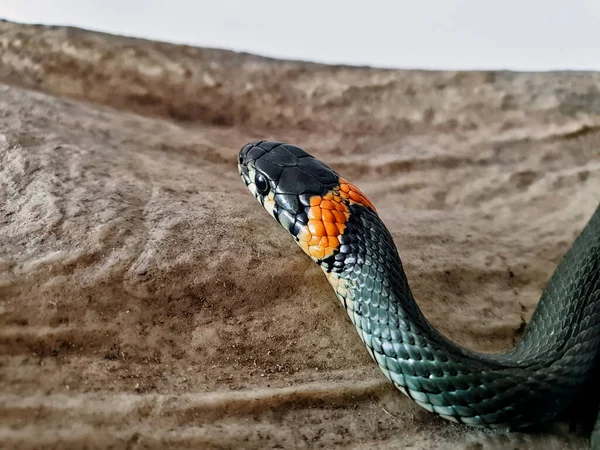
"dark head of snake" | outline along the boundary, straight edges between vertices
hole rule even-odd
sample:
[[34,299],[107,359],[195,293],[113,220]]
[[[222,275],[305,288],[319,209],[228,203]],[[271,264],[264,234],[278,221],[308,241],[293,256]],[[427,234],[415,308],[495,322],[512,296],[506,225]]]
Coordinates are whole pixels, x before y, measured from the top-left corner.
[[568,406],[590,379],[590,374],[598,367],[600,340],[600,207],[594,214],[556,270],[546,288],[521,341],[517,346],[503,354],[480,354],[461,347],[440,334],[425,318],[416,304],[393,239],[371,203],[361,191],[325,164],[296,146],[276,142],[256,141],[245,145],[239,153],[238,167],[245,184],[263,206],[293,237],[298,244],[323,270],[371,356],[384,374],[396,387],[424,408],[447,419],[474,426],[498,428],[523,428],[555,419]]
[[353,223],[351,219],[353,208],[360,206],[375,214],[375,208],[357,188],[342,178],[327,165],[295,146],[272,142],[258,141],[246,145],[239,153],[239,171],[246,185],[268,212],[293,236],[300,247],[314,260],[325,269],[339,271],[342,267],[349,268],[353,261],[336,255],[348,255],[355,243],[351,240]]

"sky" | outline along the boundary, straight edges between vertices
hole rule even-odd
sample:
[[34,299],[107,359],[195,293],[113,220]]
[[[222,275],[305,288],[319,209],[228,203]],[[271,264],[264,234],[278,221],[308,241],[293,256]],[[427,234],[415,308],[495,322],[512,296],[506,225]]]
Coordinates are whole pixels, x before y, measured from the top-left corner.
[[600,0],[336,0],[207,0],[101,0],[0,0],[0,18],[19,22],[74,26],[112,33],[205,47],[211,47],[242,51],[273,57],[339,64],[368,65],[377,67],[439,69],[503,69],[527,71],[552,70],[600,70]]

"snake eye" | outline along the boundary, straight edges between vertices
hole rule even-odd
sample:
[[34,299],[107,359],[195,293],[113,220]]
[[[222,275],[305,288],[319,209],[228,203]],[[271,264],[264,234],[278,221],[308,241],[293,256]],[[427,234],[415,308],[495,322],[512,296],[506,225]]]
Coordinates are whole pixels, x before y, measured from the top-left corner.
[[266,195],[268,193],[269,189],[269,184],[266,179],[261,173],[257,173],[255,177],[255,185],[257,189],[262,195]]

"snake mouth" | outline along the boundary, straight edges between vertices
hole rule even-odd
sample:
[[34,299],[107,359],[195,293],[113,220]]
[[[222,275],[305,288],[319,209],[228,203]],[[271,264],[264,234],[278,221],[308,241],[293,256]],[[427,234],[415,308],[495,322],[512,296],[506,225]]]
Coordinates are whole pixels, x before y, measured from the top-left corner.
[[238,163],[238,171],[243,181],[247,188],[251,184],[251,180],[248,173],[248,169],[247,166],[243,168],[242,164]]
[[265,207],[264,198],[268,192],[261,193],[256,187],[255,180],[256,180],[257,170],[255,166],[256,162],[264,153],[264,149],[260,145],[266,141],[261,140],[249,142],[241,149],[238,156],[238,171],[245,185],[263,206]]
[[251,163],[244,165],[238,164],[240,175],[244,183],[249,190],[252,194],[263,207],[265,207],[265,200],[266,196],[263,196],[257,189],[254,180],[256,171]]

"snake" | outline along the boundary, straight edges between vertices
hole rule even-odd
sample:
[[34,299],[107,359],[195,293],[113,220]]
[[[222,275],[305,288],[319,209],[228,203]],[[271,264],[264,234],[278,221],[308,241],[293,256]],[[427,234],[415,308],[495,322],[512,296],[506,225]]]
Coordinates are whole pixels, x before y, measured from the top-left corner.
[[[394,240],[371,201],[356,187],[323,162],[297,146],[276,141],[258,140],[245,144],[239,152],[238,169],[243,182],[268,213],[288,232],[307,255],[320,266],[370,355],[386,378],[399,390],[423,408],[446,419],[474,427],[521,430],[558,420],[563,412],[573,407],[576,398],[586,397],[600,363],[600,205],[558,264],[547,284],[519,342],[505,353],[483,353],[472,351],[454,342],[440,332],[426,319],[415,301]],[[592,448],[600,448],[600,416],[597,416],[591,438]]]

